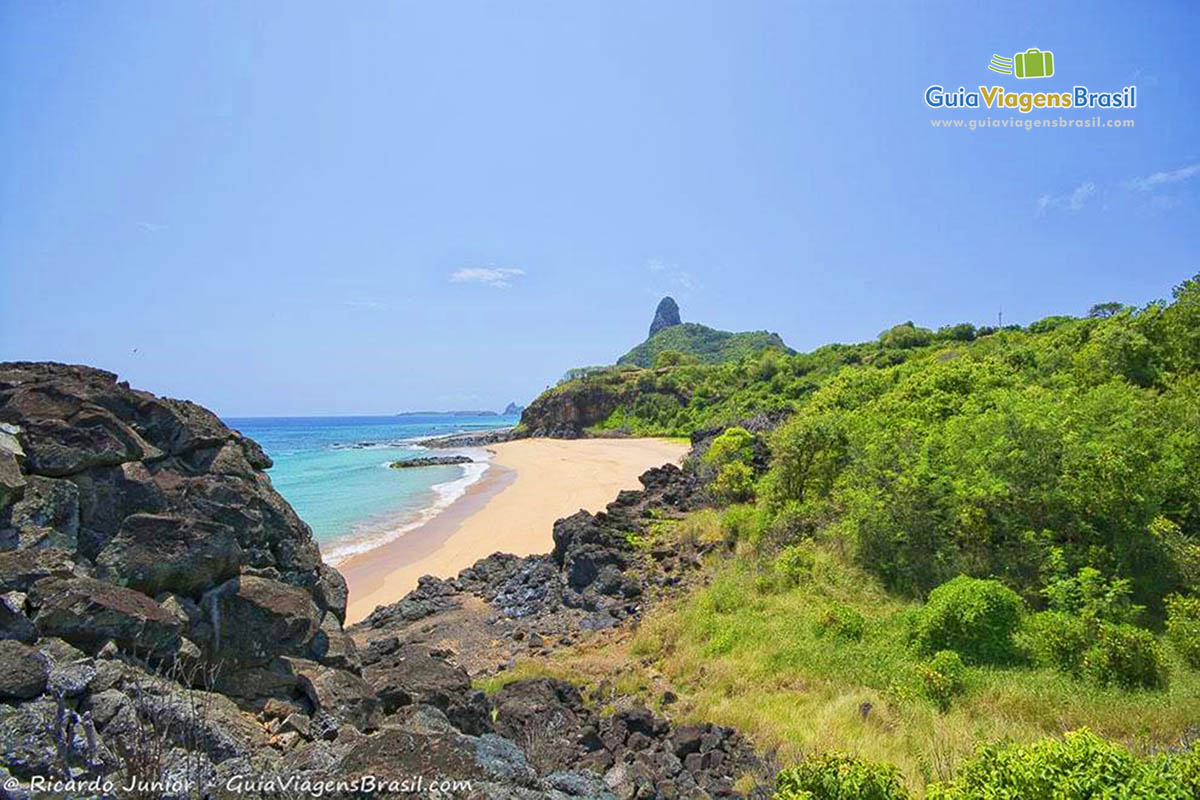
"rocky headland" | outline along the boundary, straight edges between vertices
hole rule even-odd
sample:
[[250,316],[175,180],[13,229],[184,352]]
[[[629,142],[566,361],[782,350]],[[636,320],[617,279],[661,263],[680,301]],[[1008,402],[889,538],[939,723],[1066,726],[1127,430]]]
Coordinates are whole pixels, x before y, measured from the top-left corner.
[[[699,558],[718,543],[642,552],[630,540],[654,516],[682,511],[704,501],[696,474],[668,466],[645,473],[642,491],[624,492],[600,515],[581,512],[555,524],[553,553],[537,557],[491,556],[449,580],[426,578],[410,595],[344,631],[345,585],[337,571],[323,564],[309,529],[270,485],[263,450],[198,405],[134,390],[110,373],[87,367],[42,363],[0,363],[0,750],[6,778],[149,780],[173,779],[189,789],[155,791],[146,797],[231,796],[238,776],[293,776],[314,781],[368,775],[387,780],[420,774],[470,780],[473,786],[442,795],[477,798],[734,797],[737,779],[772,771],[737,732],[708,725],[679,725],[627,698],[612,698],[617,712],[604,715],[571,684],[547,679],[515,681],[490,697],[473,688],[473,679],[505,670],[520,654],[577,643],[635,621],[657,600],[699,579]],[[328,796],[367,796],[349,789]]]

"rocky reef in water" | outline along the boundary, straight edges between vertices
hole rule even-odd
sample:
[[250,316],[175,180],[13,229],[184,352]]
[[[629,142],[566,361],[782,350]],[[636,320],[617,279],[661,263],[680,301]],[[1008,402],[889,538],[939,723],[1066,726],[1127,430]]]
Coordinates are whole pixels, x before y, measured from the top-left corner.
[[0,371],[0,781],[31,778],[176,780],[192,789],[156,792],[155,797],[232,796],[236,776],[402,780],[421,773],[472,782],[443,796],[474,798],[734,797],[733,780],[746,773],[769,774],[769,767],[735,731],[708,725],[678,725],[635,704],[618,702],[618,713],[602,715],[569,684],[549,680],[517,681],[490,698],[472,687],[472,679],[507,667],[516,655],[577,641],[639,617],[656,599],[697,581],[703,547],[635,553],[627,533],[643,529],[650,509],[683,510],[700,502],[696,476],[670,466],[646,473],[642,492],[623,492],[603,514],[575,514],[555,524],[553,553],[538,557],[491,556],[450,580],[425,577],[416,591],[349,630],[343,630],[346,590],[340,575],[322,562],[310,531],[272,487],[265,471],[271,462],[258,446],[197,405],[134,390],[110,373],[88,367],[43,363],[3,363]]
[[434,456],[410,458],[391,462],[389,466],[394,469],[418,468],[423,467],[468,464],[474,461],[471,457],[463,455],[451,455],[447,456]]

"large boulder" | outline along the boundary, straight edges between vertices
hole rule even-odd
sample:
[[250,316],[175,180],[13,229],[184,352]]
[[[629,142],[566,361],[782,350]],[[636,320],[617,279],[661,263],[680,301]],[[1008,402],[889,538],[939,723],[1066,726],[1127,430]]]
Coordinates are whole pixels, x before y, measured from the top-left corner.
[[[66,547],[88,561],[102,561],[104,579],[197,595],[246,568],[276,571],[282,581],[307,589],[321,606],[338,610],[341,603],[337,581],[322,572],[319,552],[309,529],[275,491],[263,470],[272,464],[258,445],[225,426],[214,414],[194,404],[131,389],[111,373],[87,367],[47,363],[0,363],[0,424],[6,439],[0,443],[0,510],[23,501],[18,495],[38,495],[8,524],[0,517],[0,526],[27,529],[16,542],[0,533],[0,549],[34,546]],[[145,543],[164,536],[169,558],[160,569],[150,569],[145,556]],[[191,573],[178,567],[189,561],[196,567]],[[44,479],[65,479],[60,483],[46,483]],[[11,474],[14,460],[20,474]]]
[[248,575],[243,575],[228,581],[205,595],[200,605],[212,623],[211,651],[215,660],[235,664],[265,664],[277,655],[307,656],[314,637],[320,629],[321,614],[308,591],[273,579]]
[[100,576],[114,583],[130,586],[150,595],[166,591],[187,595],[196,593],[238,575],[241,551],[232,527],[223,524],[175,515],[136,513],[125,517],[116,536],[99,552],[96,562]]
[[34,583],[28,601],[36,611],[34,622],[43,636],[57,636],[89,652],[97,650],[110,640],[130,651],[149,653],[163,653],[173,650],[178,644],[182,626],[176,617],[153,600],[142,593],[95,579],[82,577],[63,578],[49,577]]
[[463,668],[450,662],[446,653],[420,645],[404,644],[364,666],[364,677],[381,700],[384,712],[390,714],[405,706],[420,704],[436,707],[443,712],[454,726],[464,733],[479,735],[491,729],[487,704],[481,692],[472,691],[470,678]]
[[38,697],[45,689],[49,675],[49,665],[46,658],[34,648],[13,640],[1,640],[0,645],[0,699],[28,699]]
[[286,659],[298,680],[300,689],[316,710],[331,717],[339,723],[349,724],[361,731],[373,730],[379,726],[381,703],[368,684],[360,677],[345,670],[331,668],[299,659]]
[[29,475],[26,479],[23,495],[11,508],[9,524],[16,534],[16,549],[28,549],[46,547],[75,550],[79,527],[79,495],[77,487],[71,481]]

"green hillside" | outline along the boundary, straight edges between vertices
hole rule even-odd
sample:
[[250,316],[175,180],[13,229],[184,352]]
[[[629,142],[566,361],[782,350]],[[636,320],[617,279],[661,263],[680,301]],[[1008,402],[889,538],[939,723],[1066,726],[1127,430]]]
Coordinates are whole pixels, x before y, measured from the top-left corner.
[[[620,659],[640,665],[630,682],[667,679],[678,695],[672,714],[732,725],[779,754],[786,766],[775,798],[1058,797],[1121,797],[1192,798],[1200,788],[1200,752],[1191,746],[1200,714],[1200,275],[1176,287],[1173,299],[1138,308],[1102,303],[1083,318],[1060,316],[998,330],[963,324],[932,331],[906,321],[871,341],[792,355],[766,350],[723,363],[614,369],[562,384],[531,405],[536,416],[585,421],[584,431],[685,435],[729,425],[692,466],[707,485],[712,508],[655,523],[638,542],[651,551],[672,551],[690,540],[715,543],[706,584],[656,609],[631,642],[592,659],[603,666]],[[584,673],[588,664],[571,662],[561,669]]]
[[736,360],[750,354],[770,348],[791,352],[777,334],[761,331],[735,333],[718,330],[696,323],[683,323],[662,329],[618,359],[618,364],[631,364],[643,367],[655,366],[659,355],[668,351],[694,357],[698,363],[713,364]]

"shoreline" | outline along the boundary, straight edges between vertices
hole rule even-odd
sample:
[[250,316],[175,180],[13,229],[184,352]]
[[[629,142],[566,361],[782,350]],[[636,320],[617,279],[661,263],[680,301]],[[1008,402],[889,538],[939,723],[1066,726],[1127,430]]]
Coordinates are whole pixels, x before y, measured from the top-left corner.
[[484,473],[455,500],[424,523],[372,549],[349,556],[335,566],[345,577],[350,595],[345,621],[348,626],[368,616],[377,606],[394,603],[416,587],[418,577],[429,574],[446,579],[497,551],[522,556],[551,552],[553,521],[582,509],[593,512],[601,510],[623,489],[641,489],[638,477],[649,468],[680,462],[691,445],[678,440],[650,439],[523,439],[486,446],[491,458]]

